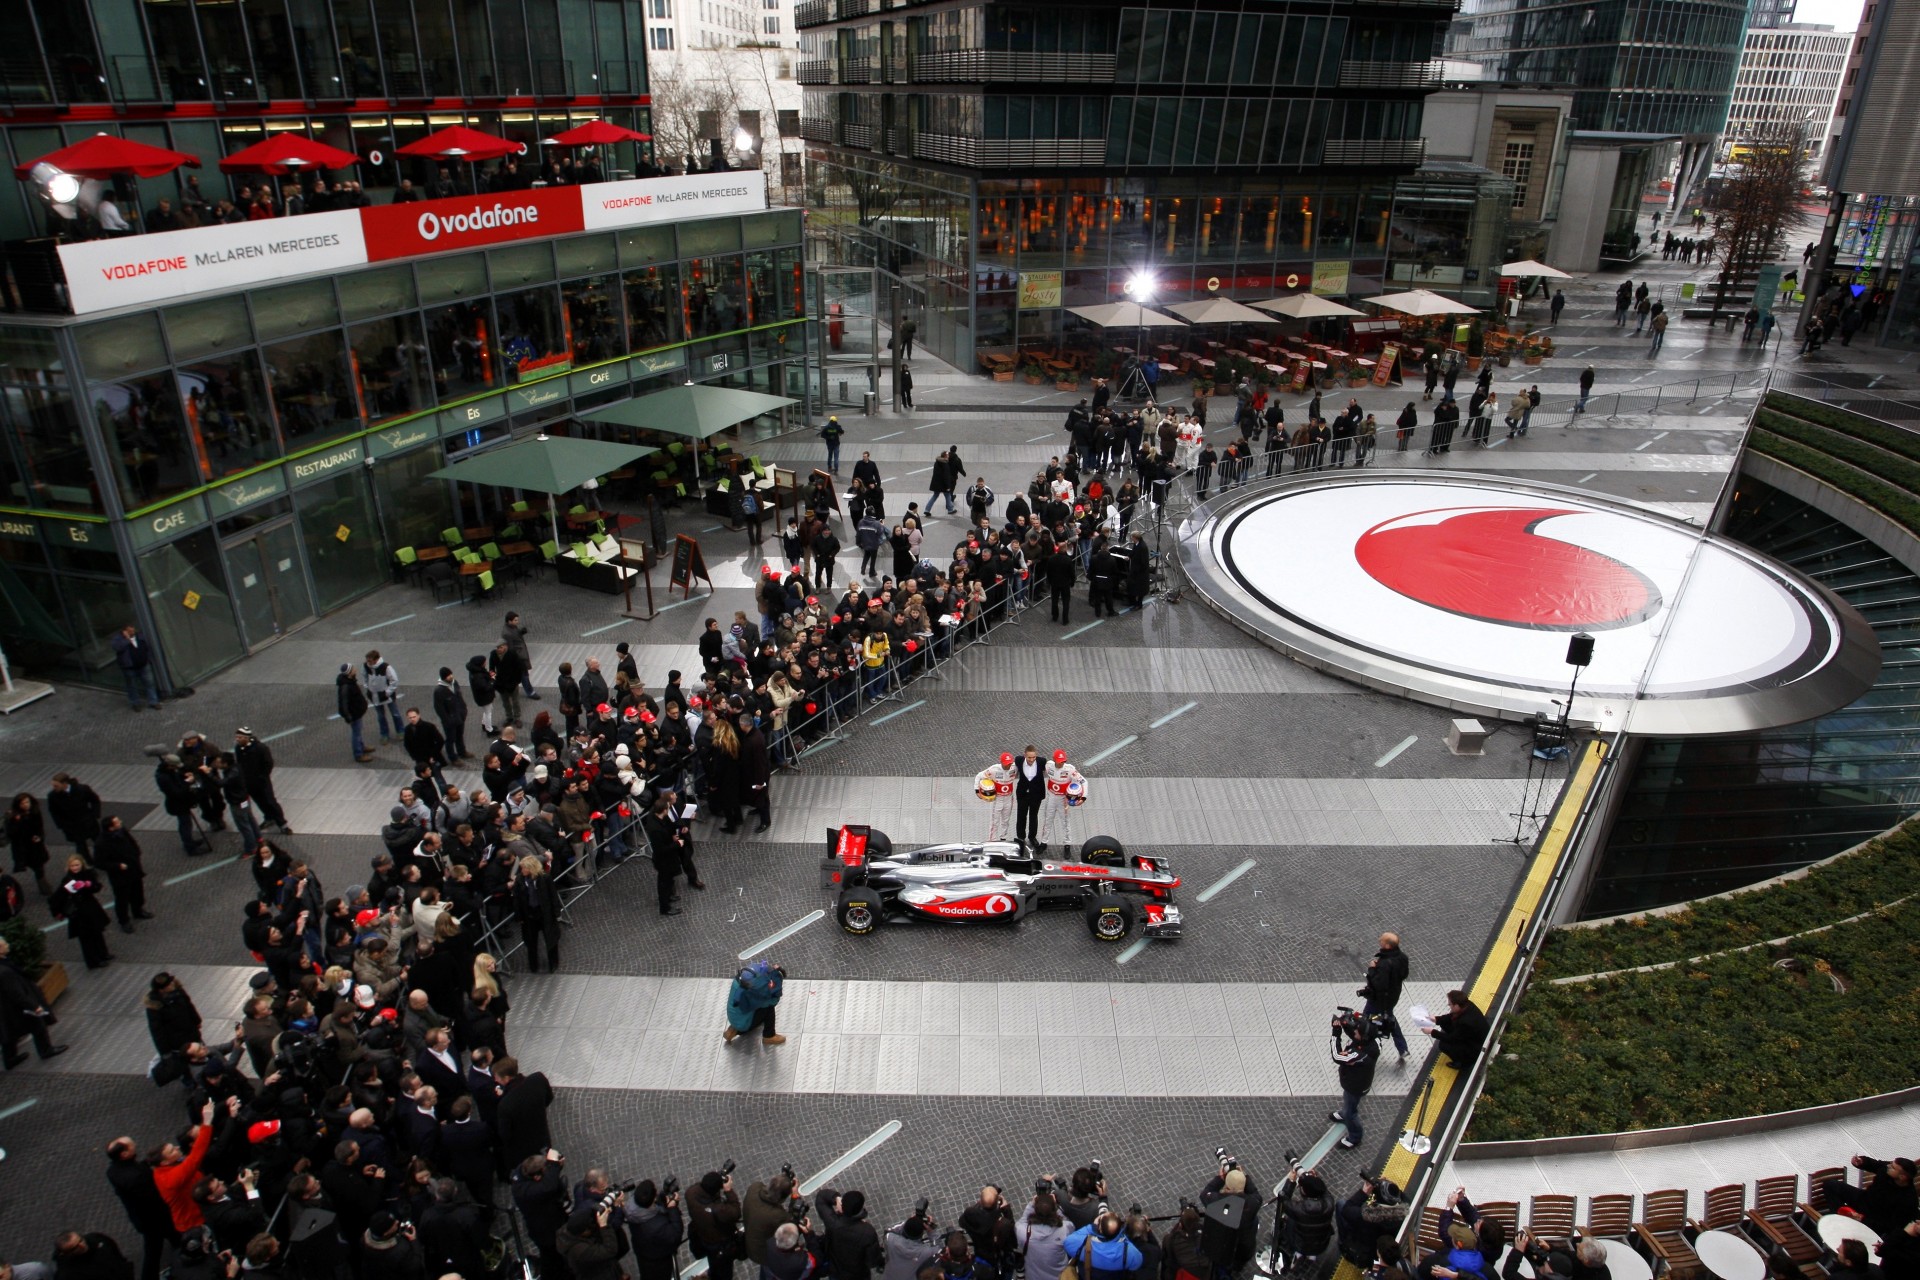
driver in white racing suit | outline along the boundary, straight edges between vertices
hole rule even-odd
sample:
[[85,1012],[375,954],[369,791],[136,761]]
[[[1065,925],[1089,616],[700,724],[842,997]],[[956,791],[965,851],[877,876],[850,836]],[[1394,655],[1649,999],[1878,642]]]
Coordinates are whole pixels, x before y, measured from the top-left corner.
[[1086,794],[1086,780],[1077,767],[1070,763],[1064,750],[1055,750],[1047,766],[1047,799],[1041,812],[1039,852],[1044,853],[1051,844],[1058,843],[1065,849],[1071,849],[1071,837],[1070,809],[1084,802]]
[[975,780],[975,791],[982,799],[990,802],[992,806],[988,833],[985,839],[989,841],[1011,840],[1015,805],[1015,757],[1010,753],[1002,753],[997,762],[980,771]]

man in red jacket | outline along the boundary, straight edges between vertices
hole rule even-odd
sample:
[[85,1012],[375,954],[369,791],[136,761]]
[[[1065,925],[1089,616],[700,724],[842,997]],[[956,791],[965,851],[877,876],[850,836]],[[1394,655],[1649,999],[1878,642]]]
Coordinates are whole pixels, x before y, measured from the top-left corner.
[[[200,1167],[211,1144],[214,1103],[211,1099],[202,1107],[200,1123],[193,1130],[190,1150],[184,1152],[176,1142],[163,1143],[153,1158],[155,1186],[168,1206],[175,1231],[183,1233],[203,1224],[204,1218],[200,1206],[191,1195],[191,1188],[200,1176]],[[232,1098],[229,1105],[231,1110],[238,1110],[239,1098]]]

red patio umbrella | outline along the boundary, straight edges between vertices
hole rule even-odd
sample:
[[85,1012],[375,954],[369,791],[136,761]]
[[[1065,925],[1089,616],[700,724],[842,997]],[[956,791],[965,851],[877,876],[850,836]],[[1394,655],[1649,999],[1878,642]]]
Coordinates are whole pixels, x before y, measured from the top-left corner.
[[298,133],[289,131],[276,134],[236,152],[219,162],[219,168],[225,172],[262,172],[277,176],[315,168],[336,169],[358,164],[361,160],[357,155],[311,139]]
[[519,154],[523,145],[463,126],[453,126],[398,148],[398,154],[475,162]]
[[81,177],[109,180],[121,173],[147,178],[162,176],[184,166],[199,168],[201,162],[197,156],[102,133],[15,167],[17,176],[25,179],[37,165],[48,164],[65,173]]
[[573,148],[616,143],[624,141],[652,141],[652,135],[635,131],[601,120],[596,119],[557,134],[544,140],[544,144]]

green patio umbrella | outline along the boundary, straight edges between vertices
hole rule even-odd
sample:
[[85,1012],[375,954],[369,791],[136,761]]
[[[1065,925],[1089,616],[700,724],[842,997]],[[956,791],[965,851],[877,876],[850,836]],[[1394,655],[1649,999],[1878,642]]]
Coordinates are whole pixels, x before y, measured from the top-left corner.
[[[576,489],[585,482],[659,451],[654,447],[566,437],[541,436],[493,449],[435,471],[430,476],[475,484],[540,492],[556,497]],[[553,539],[558,542],[557,514],[554,503],[549,510]]]
[[[702,441],[768,412],[797,403],[793,398],[691,382],[614,404],[581,416],[586,421],[651,431]],[[694,476],[698,479],[698,455],[696,451]]]

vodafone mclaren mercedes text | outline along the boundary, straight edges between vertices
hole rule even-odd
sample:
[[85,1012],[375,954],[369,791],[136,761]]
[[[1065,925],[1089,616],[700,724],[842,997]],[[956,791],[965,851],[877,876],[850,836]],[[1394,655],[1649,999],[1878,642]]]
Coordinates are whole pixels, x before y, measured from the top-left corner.
[[1127,853],[1114,838],[1096,835],[1083,843],[1076,856],[1052,862],[1027,855],[1016,842],[1002,841],[938,845],[897,853],[884,833],[865,826],[849,825],[828,833],[822,886],[837,891],[836,917],[845,932],[858,936],[870,935],[882,924],[907,924],[925,920],[950,922],[995,921],[1014,923],[1039,910],[1079,911],[1094,938],[1117,943],[1138,930],[1149,939],[1179,938],[1183,921],[1171,894],[1181,883],[1165,859]]

